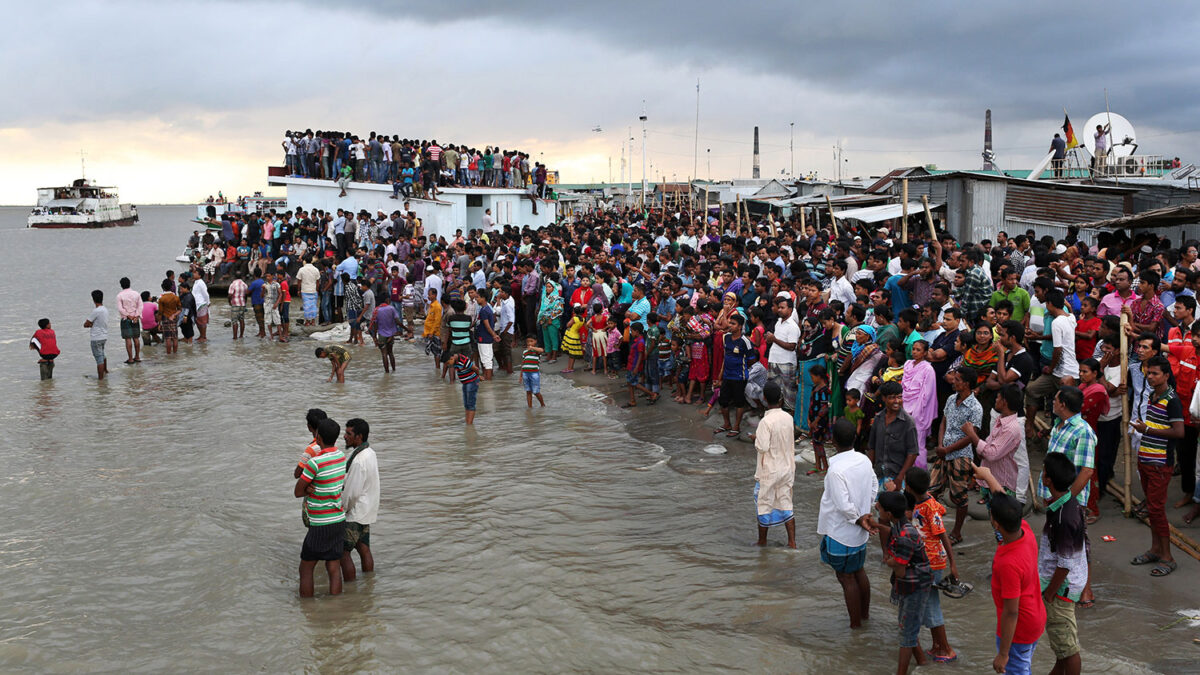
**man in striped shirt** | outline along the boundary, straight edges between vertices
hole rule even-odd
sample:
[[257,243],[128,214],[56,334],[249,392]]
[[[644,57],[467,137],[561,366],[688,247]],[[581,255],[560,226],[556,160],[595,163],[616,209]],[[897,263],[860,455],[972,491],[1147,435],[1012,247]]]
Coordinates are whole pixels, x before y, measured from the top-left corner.
[[1149,359],[1144,366],[1146,382],[1151,391],[1144,420],[1134,420],[1130,426],[1142,435],[1138,449],[1138,472],[1146,499],[1145,505],[1152,532],[1152,544],[1148,551],[1134,558],[1130,563],[1137,565],[1157,563],[1149,574],[1156,577],[1166,576],[1175,570],[1177,565],[1172,556],[1170,546],[1170,526],[1165,514],[1168,486],[1171,478],[1177,444],[1184,435],[1183,406],[1179,398],[1169,385],[1170,367],[1167,357],[1159,355]]
[[300,570],[300,597],[312,597],[314,593],[314,570],[318,561],[324,561],[329,578],[330,595],[336,595],[342,592],[341,560],[344,547],[345,529],[345,516],[342,508],[341,497],[346,470],[346,457],[335,445],[341,430],[334,420],[326,418],[317,423],[317,437],[321,446],[319,452],[306,461],[294,489],[294,497],[305,499],[305,512],[308,517],[309,529],[302,546]]

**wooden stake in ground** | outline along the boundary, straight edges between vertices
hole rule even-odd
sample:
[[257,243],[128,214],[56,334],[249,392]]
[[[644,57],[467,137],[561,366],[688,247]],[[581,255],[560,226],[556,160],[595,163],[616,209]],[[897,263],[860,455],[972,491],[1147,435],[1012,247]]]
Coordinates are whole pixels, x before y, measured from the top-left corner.
[[[1170,525],[1170,541],[1180,550],[1200,561],[1200,545],[1188,535],[1178,529],[1174,525]],[[1114,483],[1110,481],[1107,486],[1107,490],[1120,500],[1127,503],[1140,504],[1141,500],[1132,497],[1128,491],[1123,490]],[[1148,516],[1138,516],[1138,519],[1148,524]]]
[[[1132,507],[1131,500],[1132,452],[1129,430],[1131,422],[1131,413],[1130,402],[1128,396],[1122,396],[1122,417],[1124,432],[1121,436],[1121,448],[1124,459],[1123,498],[1123,510],[1126,516],[1130,515]],[[1127,386],[1127,380],[1129,368],[1129,355],[1128,336],[1125,330],[1129,324],[1128,314],[1121,313],[1120,321],[1121,387]]]
[[742,219],[741,201],[742,199],[739,193],[736,198],[736,228],[739,233],[741,229]]
[[839,233],[830,197],[826,193],[825,198],[833,230],[835,240],[839,238]]
[[931,241],[936,241],[936,234],[928,199],[928,195],[922,195],[922,203],[926,220],[930,234]]
[[902,218],[901,239],[902,243],[908,243],[908,178],[902,179]]

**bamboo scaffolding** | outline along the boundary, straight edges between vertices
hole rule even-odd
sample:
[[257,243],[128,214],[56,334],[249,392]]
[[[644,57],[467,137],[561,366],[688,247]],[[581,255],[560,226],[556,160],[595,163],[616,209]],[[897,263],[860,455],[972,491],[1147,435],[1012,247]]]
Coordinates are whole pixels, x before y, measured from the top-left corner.
[[908,243],[908,178],[902,179],[902,215],[901,238],[902,243]]

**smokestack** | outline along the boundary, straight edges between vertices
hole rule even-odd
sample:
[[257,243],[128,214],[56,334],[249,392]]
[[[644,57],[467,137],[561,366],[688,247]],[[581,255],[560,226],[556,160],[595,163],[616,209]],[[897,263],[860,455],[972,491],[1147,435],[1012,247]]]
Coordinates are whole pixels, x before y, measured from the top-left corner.
[[759,127],[755,125],[754,130],[753,165],[752,174],[752,178],[756,179],[760,179],[760,162],[759,139]]
[[992,133],[991,112],[988,108],[985,113],[985,128],[983,157],[984,161],[983,170],[994,170],[995,166],[993,162],[994,158],[994,154],[992,148]]

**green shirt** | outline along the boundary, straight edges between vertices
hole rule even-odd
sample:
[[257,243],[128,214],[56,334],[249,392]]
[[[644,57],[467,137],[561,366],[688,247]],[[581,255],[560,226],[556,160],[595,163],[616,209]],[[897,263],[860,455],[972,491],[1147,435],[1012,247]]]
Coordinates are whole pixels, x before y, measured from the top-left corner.
[[1021,321],[1030,310],[1030,295],[1026,290],[1016,285],[1012,291],[1007,294],[1001,289],[994,291],[989,301],[989,305],[994,308],[1000,301],[1007,300],[1012,303],[1013,309],[1011,319],[1017,321]]
[[335,448],[327,452],[307,459],[301,475],[313,486],[312,492],[305,497],[305,509],[311,527],[343,522],[345,518],[340,499],[346,472],[346,457],[341,450]]

